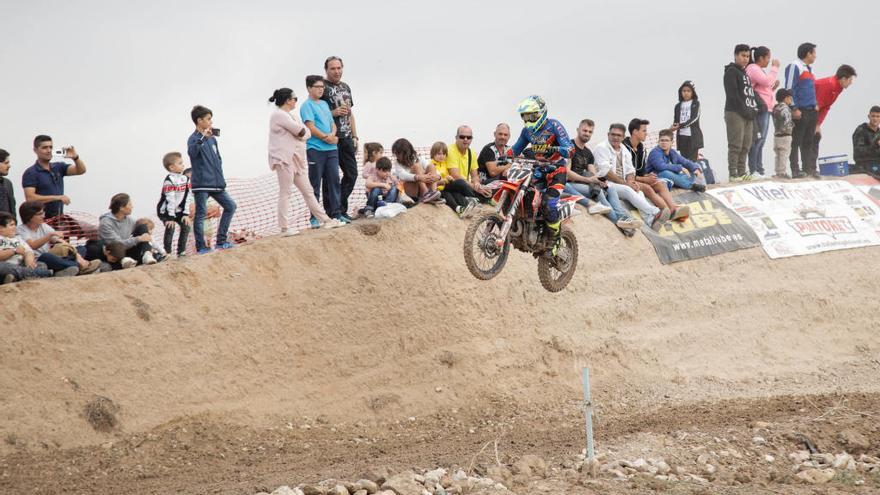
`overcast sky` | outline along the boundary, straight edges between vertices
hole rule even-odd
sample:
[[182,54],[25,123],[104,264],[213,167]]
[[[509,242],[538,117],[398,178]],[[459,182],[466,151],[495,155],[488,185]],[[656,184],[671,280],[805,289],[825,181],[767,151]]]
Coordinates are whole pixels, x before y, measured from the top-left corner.
[[[339,55],[345,62],[344,80],[352,86],[360,138],[364,141],[381,141],[387,149],[397,137],[407,137],[417,146],[428,146],[436,140],[452,141],[457,124],[469,123],[475,131],[477,147],[489,142],[494,125],[505,120],[518,132],[517,102],[531,94],[543,95],[551,113],[573,133],[579,120],[588,116],[599,124],[592,145],[603,139],[609,124],[638,116],[651,120],[653,131],[670,125],[678,87],[686,78],[695,81],[701,101],[706,155],[721,178],[726,176],[726,141],[723,123],[723,67],[732,60],[734,44],[767,45],[784,66],[795,59],[797,45],[806,40],[817,44],[816,77],[830,76],[841,62],[854,65],[860,75],[834,106],[824,126],[822,155],[851,152],[851,134],[873,104],[880,104],[875,28],[880,9],[875,2],[839,2],[833,9],[827,1],[647,2],[474,2],[366,1],[304,2],[234,1],[191,2],[57,2],[0,0],[4,11],[0,49],[0,147],[12,152],[12,178],[19,202],[23,201],[20,174],[33,162],[32,137],[49,133],[58,145],[74,144],[89,168],[86,176],[66,179],[71,209],[102,213],[115,192],[133,194],[136,216],[153,213],[164,174],[160,159],[166,151],[182,151],[193,126],[188,113],[195,103],[213,109],[215,125],[223,130],[220,146],[227,177],[252,177],[268,173],[266,145],[270,95],[275,88],[288,86],[305,98],[304,76],[323,73],[322,63],[328,55]],[[765,149],[765,168],[772,171],[772,138]]]

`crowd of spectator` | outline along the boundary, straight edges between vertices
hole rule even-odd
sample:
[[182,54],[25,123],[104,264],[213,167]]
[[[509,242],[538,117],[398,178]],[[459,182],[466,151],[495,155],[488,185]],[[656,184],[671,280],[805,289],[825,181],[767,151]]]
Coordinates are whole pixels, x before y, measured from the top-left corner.
[[[475,136],[470,125],[459,125],[450,144],[438,140],[431,147],[428,161],[419,155],[410,141],[402,137],[392,143],[390,159],[380,143],[364,143],[361,174],[365,182],[366,206],[353,213],[349,204],[358,176],[357,152],[359,145],[352,90],[343,80],[343,60],[334,56],[325,60],[324,74],[305,77],[308,98],[301,103],[291,88],[276,89],[268,101],[276,106],[269,119],[268,167],[276,173],[279,187],[277,224],[281,236],[296,235],[295,219],[289,218],[291,186],[296,186],[309,210],[311,228],[342,228],[360,214],[368,218],[419,204],[445,204],[461,218],[468,218],[481,203],[492,205],[495,182],[505,179],[516,154],[534,158],[520,143],[510,147],[511,125],[497,124],[490,142],[477,153],[471,148]],[[165,174],[155,216],[164,224],[163,245],[153,243],[154,224],[149,218],[133,219],[131,196],[122,192],[111,197],[108,211],[100,217],[97,238],[89,238],[75,219],[63,213],[70,200],[63,190],[66,177],[86,174],[87,167],[74,146],[55,149],[51,136],[37,135],[32,144],[37,161],[22,173],[23,203],[18,207],[9,175],[10,154],[0,148],[0,281],[7,283],[29,278],[84,275],[157,263],[173,256],[183,257],[192,231],[197,254],[233,248],[228,232],[237,204],[227,191],[218,139],[221,130],[213,126],[213,111],[197,104],[190,113],[195,129],[186,142],[190,168],[186,168],[182,152],[167,152],[162,159]],[[700,124],[702,110],[694,82],[687,80],[680,85],[670,127],[660,131],[658,145],[649,151],[645,145],[650,121],[640,118],[608,126],[607,139],[589,149],[596,123],[583,118],[570,145],[564,192],[576,197],[589,214],[606,216],[624,235],[631,238],[643,223],[656,231],[668,221],[684,221],[690,214],[688,206],[676,203],[673,188],[705,192],[709,170],[699,151],[705,144]],[[735,45],[733,62],[724,68],[723,83],[726,95],[724,119],[727,128],[729,181],[734,182],[766,178],[762,152],[773,122],[774,179],[815,176],[822,124],[832,104],[857,76],[853,66],[842,64],[833,76],[815,79],[812,66],[816,59],[816,44],[804,43],[797,48],[797,59],[784,68],[784,85],[778,78],[781,65],[766,46]],[[866,121],[853,132],[853,172],[880,175],[880,106],[872,106]],[[206,237],[205,218],[220,216],[215,242]],[[635,218],[624,202],[632,206],[641,218]]]
[[[784,68],[784,87],[780,89],[778,75],[781,62],[771,57],[771,50],[765,46],[751,47],[740,43],[734,48],[734,61],[725,67],[724,86],[726,96],[725,111],[728,145],[728,170],[731,183],[764,178],[763,150],[769,131],[770,120],[774,123],[774,150],[776,157],[773,179],[819,177],[817,162],[821,137],[821,126],[831,107],[841,93],[853,83],[857,74],[855,69],[847,64],[840,65],[833,76],[815,79],[812,64],[817,60],[817,45],[807,42],[797,47],[797,59]],[[856,140],[855,134],[853,138],[855,156]],[[791,173],[785,169],[786,160]]]

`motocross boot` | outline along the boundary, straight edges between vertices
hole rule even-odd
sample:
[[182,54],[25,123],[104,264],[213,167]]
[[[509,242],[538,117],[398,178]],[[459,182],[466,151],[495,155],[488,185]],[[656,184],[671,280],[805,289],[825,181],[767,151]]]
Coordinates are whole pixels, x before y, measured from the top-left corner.
[[546,225],[549,229],[553,237],[553,247],[551,250],[551,255],[555,257],[557,254],[558,249],[560,245],[561,233],[561,220],[556,222],[552,223],[547,222]]

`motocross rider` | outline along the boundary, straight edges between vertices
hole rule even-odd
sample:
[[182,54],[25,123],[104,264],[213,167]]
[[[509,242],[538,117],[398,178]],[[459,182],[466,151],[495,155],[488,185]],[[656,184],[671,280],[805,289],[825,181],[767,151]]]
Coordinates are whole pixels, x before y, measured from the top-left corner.
[[559,243],[561,222],[559,216],[558,203],[566,182],[567,172],[566,164],[570,156],[573,145],[566,130],[559,121],[547,117],[547,111],[544,99],[534,94],[521,102],[517,110],[525,125],[512,149],[513,156],[520,156],[528,146],[540,163],[533,169],[534,185],[542,194],[541,206],[544,222],[553,234],[555,241],[552,253],[555,257]]

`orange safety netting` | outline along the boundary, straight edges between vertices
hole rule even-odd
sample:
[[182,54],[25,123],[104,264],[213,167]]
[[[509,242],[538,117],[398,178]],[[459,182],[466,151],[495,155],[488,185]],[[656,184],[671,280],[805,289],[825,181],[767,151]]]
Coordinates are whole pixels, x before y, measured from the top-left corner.
[[[231,224],[229,234],[230,242],[240,243],[276,234],[280,231],[277,224],[278,213],[277,209],[279,188],[276,175],[271,173],[248,179],[227,179],[227,191],[237,203],[237,209]],[[70,211],[61,216],[50,219],[47,222],[71,240],[73,244],[81,245],[90,239],[98,239],[98,218],[94,214],[77,211]],[[300,229],[308,229],[310,214],[299,191],[293,187],[290,202],[289,218],[293,227]],[[349,214],[352,215],[366,205],[364,180],[360,175],[363,162],[362,152],[357,155],[359,175],[354,189],[349,199]],[[210,198],[208,204],[208,217],[205,221],[205,239],[209,246],[213,246],[219,221],[220,209]],[[155,226],[151,236],[158,245],[162,245],[165,228],[164,224],[154,215],[149,215]],[[646,152],[657,145],[658,138],[657,133],[651,133],[645,142]],[[421,157],[428,161],[430,150],[429,146],[415,149]],[[194,236],[191,230],[186,253],[195,252]],[[157,179],[157,198],[161,187],[161,179]],[[177,231],[174,238],[173,246],[177,246]],[[386,150],[386,155],[390,156],[390,152]]]

